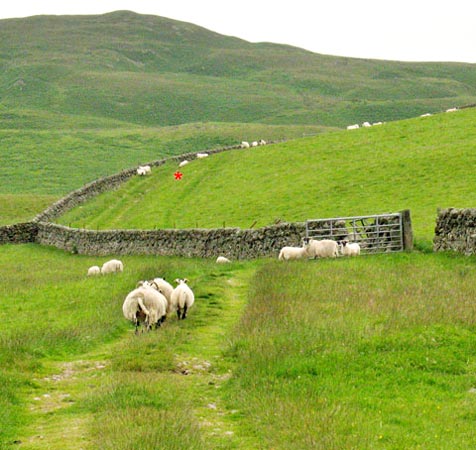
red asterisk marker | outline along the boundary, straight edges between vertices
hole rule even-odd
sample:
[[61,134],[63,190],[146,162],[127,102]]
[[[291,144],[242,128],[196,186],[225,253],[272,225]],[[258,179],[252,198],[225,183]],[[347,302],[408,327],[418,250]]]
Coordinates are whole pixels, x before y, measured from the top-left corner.
[[180,171],[178,171],[174,173],[174,176],[176,180],[181,180],[183,175]]

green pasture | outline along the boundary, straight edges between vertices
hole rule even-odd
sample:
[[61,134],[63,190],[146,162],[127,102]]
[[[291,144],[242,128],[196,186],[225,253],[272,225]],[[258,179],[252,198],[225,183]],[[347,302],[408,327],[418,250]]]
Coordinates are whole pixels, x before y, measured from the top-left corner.
[[60,223],[76,227],[96,229],[133,228],[145,229],[172,228],[258,227],[282,221],[302,221],[313,218],[368,215],[411,209],[415,238],[428,246],[433,238],[437,209],[448,207],[472,207],[476,201],[474,190],[476,176],[470,168],[476,164],[476,144],[475,109],[388,123],[370,128],[348,131],[332,132],[273,145],[224,153],[193,161],[181,169],[183,176],[180,182],[173,177],[178,168],[175,162],[153,170],[151,177],[135,177],[118,189],[105,193],[67,213],[59,219]]
[[[35,245],[7,245],[0,247],[1,301],[0,359],[1,371],[0,447],[34,449],[156,448],[225,449],[351,448],[386,449],[417,448],[467,449],[476,445],[473,420],[475,382],[475,259],[448,254],[395,254],[346,259],[281,263],[272,259],[218,266],[213,261],[145,256],[124,256],[124,273],[96,278],[86,278],[87,266],[104,262],[105,258],[74,255]],[[138,280],[161,275],[168,279],[187,275],[197,300],[185,322],[171,316],[160,329],[138,336],[122,316],[121,302]]]

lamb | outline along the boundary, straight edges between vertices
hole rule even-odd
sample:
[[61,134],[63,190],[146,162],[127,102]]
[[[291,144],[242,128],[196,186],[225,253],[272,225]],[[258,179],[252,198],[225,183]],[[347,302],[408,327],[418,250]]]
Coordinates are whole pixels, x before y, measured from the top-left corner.
[[179,320],[187,318],[187,312],[194,303],[194,294],[187,284],[188,280],[186,279],[177,279],[174,281],[178,284],[173,291],[171,296],[171,300],[172,308],[176,309],[178,318]]
[[126,319],[132,321],[135,326],[135,332],[138,333],[138,328],[140,323],[143,322],[148,332],[154,324],[158,328],[166,317],[167,302],[165,298],[162,294],[151,287],[144,284],[130,292],[126,297],[123,304],[123,314]]
[[230,263],[231,261],[227,258],[223,256],[218,256],[216,260],[216,263],[222,264],[226,263]]
[[209,156],[208,153],[197,153],[196,157],[199,159],[201,159],[205,158]]
[[119,260],[113,259],[109,261],[108,261],[103,264],[101,268],[101,272],[103,275],[106,274],[111,273],[122,272],[123,270],[123,263]]
[[184,160],[179,163],[179,167],[182,167],[188,164],[189,162],[188,160]]
[[99,266],[91,266],[88,270],[87,275],[89,276],[93,276],[97,275],[101,273],[101,268],[100,270]]
[[241,148],[249,148],[250,146],[249,142],[245,141],[242,141],[240,145]]
[[344,256],[356,256],[360,255],[360,246],[357,242],[352,243],[348,243],[346,240],[339,242],[339,246],[341,254]]
[[333,258],[338,256],[338,244],[336,241],[329,239],[324,239],[320,240],[310,239],[309,244],[309,256],[314,258],[320,258],[331,257]]
[[309,242],[305,242],[302,247],[294,247],[286,246],[281,249],[278,258],[280,260],[293,260],[305,258],[309,256]]
[[358,124],[355,124],[347,126],[347,130],[349,130],[358,129],[359,127],[359,125]]

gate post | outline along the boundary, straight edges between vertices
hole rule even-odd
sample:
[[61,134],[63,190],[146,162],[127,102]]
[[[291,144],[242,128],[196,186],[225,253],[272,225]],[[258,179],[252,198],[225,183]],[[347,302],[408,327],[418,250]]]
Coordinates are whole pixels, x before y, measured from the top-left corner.
[[413,237],[412,226],[411,221],[410,210],[404,210],[400,212],[402,220],[403,249],[409,251],[413,250]]

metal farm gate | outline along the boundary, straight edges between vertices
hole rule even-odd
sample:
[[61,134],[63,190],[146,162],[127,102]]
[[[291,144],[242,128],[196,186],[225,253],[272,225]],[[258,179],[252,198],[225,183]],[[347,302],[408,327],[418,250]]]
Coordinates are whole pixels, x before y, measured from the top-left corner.
[[403,213],[363,216],[308,220],[306,222],[306,238],[310,238],[318,240],[323,239],[332,239],[337,241],[346,239],[350,242],[358,242],[361,248],[361,254],[373,254],[393,252],[399,252],[406,249],[404,231],[404,226]]

